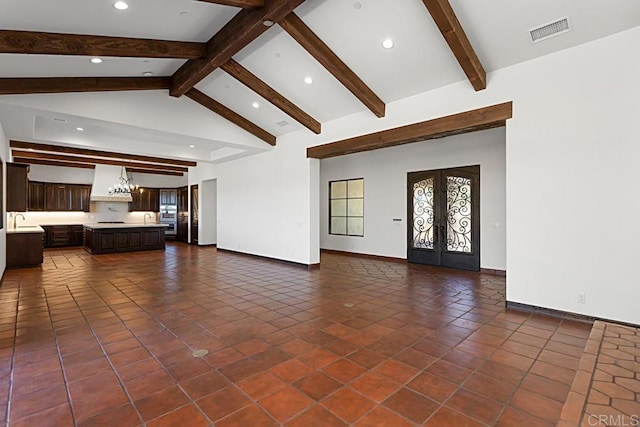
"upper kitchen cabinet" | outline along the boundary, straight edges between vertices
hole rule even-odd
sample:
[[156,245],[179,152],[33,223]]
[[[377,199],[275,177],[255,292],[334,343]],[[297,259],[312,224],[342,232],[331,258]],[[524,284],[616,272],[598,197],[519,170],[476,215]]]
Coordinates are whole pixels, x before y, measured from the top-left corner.
[[44,183],[45,201],[44,199],[45,211],[66,211],[70,210],[69,195],[65,184]]
[[177,190],[173,189],[162,189],[164,190],[160,190],[160,205],[162,206],[173,205],[177,205]]
[[90,203],[90,199],[91,185],[67,185],[68,196],[70,203],[70,211],[80,211],[89,212]]
[[159,189],[155,188],[141,188],[139,191],[132,193],[132,201],[129,205],[129,211],[132,212],[138,211],[147,212],[159,212],[160,200],[160,193]]
[[[29,210],[62,211],[80,211],[89,212],[91,185],[73,184],[45,183],[29,182],[30,193],[29,202]],[[41,193],[38,185],[43,185],[43,190]],[[40,209],[39,206],[44,206],[44,209]]]
[[28,202],[27,211],[44,211],[45,203],[44,204],[45,196],[44,183],[41,182],[29,181],[28,186]]
[[27,209],[28,187],[28,176],[29,166],[21,164],[7,163],[7,192],[6,209],[10,212],[25,212]]

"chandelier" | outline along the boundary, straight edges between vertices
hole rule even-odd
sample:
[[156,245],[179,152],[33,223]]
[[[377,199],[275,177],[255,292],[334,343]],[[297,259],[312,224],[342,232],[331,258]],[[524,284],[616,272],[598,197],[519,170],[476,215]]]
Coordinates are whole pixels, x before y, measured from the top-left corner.
[[121,174],[119,180],[119,182],[108,188],[109,195],[130,195],[133,193],[138,191],[139,186],[133,184],[133,176],[128,174],[124,166],[121,166]]

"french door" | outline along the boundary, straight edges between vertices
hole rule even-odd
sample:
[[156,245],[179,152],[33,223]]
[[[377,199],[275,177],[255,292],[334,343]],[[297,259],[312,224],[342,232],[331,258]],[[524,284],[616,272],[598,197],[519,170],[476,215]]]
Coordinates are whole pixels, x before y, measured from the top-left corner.
[[480,166],[475,166],[407,173],[407,258],[409,262],[478,271],[480,267],[480,196],[479,192]]

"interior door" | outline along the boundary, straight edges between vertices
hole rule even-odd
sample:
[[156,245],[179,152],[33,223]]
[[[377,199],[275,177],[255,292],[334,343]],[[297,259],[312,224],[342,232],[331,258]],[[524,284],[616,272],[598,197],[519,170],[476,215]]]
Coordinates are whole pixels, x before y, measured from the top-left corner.
[[480,267],[480,217],[479,166],[464,167],[407,173],[407,258],[409,262],[478,271]]
[[188,198],[188,187],[182,187],[178,189],[178,216],[177,221],[176,240],[184,242],[188,242],[188,229],[189,221]]
[[198,245],[198,210],[199,202],[198,185],[191,185],[191,239],[191,244]]

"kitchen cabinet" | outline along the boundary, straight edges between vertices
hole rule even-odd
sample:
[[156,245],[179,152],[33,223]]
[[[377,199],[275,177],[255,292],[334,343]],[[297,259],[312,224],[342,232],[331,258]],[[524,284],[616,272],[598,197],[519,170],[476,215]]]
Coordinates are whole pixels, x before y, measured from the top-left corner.
[[28,174],[29,166],[27,165],[11,163],[7,163],[7,190],[6,209],[10,212],[25,212],[27,209],[28,187]]
[[6,233],[6,268],[32,267],[43,263],[43,233],[41,227],[31,227],[39,230],[21,231],[11,231]]
[[189,217],[188,202],[188,187],[182,187],[177,190],[178,206],[177,233],[176,240],[183,242],[188,242]]
[[162,189],[164,190],[160,190],[160,204],[161,206],[172,205],[177,205],[177,190],[173,189]]
[[45,203],[44,204],[45,197],[44,182],[39,182],[29,181],[28,186],[28,202],[27,211],[44,211]]
[[82,225],[45,225],[41,227],[45,230],[44,237],[44,248],[56,248],[65,247],[82,246],[84,243],[84,229]]
[[147,212],[159,212],[160,200],[160,193],[158,188],[141,188],[139,191],[132,193],[132,202],[129,203],[129,211],[132,212],[138,211]]
[[69,211],[69,195],[65,184],[44,183],[45,200],[44,201],[45,211]]
[[71,185],[67,185],[67,189],[70,209],[72,211],[80,211],[89,212],[90,203],[90,199],[91,185],[79,185],[73,184]]
[[80,211],[89,212],[90,206],[90,199],[91,185],[75,184],[51,183],[29,182],[29,210],[38,211]]

